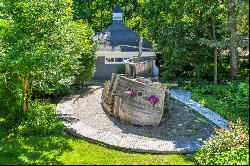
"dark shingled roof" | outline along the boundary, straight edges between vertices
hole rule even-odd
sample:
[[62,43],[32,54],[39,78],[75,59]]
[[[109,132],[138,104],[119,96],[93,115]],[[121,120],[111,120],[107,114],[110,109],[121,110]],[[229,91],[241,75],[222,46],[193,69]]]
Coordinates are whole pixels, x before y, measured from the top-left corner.
[[[97,42],[99,46],[99,51],[112,51],[131,52],[135,52],[139,51],[139,42],[140,36],[135,33],[131,28],[129,28],[122,23],[122,21],[119,21],[113,20],[113,23],[107,29],[102,32],[98,33],[95,37]],[[148,51],[152,51],[152,44],[148,41],[144,39],[143,41],[142,50],[148,52]]]
[[113,9],[112,13],[123,13],[123,12],[119,6],[117,6]]

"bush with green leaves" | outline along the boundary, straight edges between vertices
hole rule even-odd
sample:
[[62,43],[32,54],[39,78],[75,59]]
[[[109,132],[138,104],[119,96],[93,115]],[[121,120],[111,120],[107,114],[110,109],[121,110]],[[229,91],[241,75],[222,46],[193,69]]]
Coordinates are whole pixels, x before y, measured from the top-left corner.
[[14,129],[17,133],[27,135],[43,135],[54,134],[58,134],[63,132],[63,123],[57,119],[55,109],[55,105],[47,103],[48,102],[41,102],[35,101],[31,103],[31,107],[30,111],[24,113],[24,117],[22,119],[21,123]]
[[[94,72],[95,58],[95,45],[93,39],[94,33],[87,23],[80,21],[73,21],[72,1],[64,0],[24,0],[20,1],[2,0],[1,7],[1,15],[5,15],[0,23],[5,25],[0,27],[0,60],[0,75],[1,79],[0,92],[0,103],[7,103],[4,109],[21,110],[25,112],[29,110],[29,102],[31,101],[33,93],[52,93],[59,90],[63,86],[70,87],[73,83],[71,82],[76,80],[81,83],[90,79]],[[6,96],[10,94],[12,98]]]
[[238,117],[240,117],[244,123],[249,123],[249,85],[248,80],[244,81],[232,81],[222,84],[215,85],[211,83],[207,82],[191,85],[190,87],[186,88],[192,91],[192,99],[197,101],[202,104],[206,107],[218,113],[227,119],[231,121],[235,121]]
[[217,131],[218,135],[213,136],[207,141],[204,144],[200,149],[199,151],[194,154],[195,158],[198,164],[207,165],[245,165],[249,164],[249,127],[247,126],[242,125],[241,120],[239,119],[238,118],[236,123],[229,123],[230,129],[231,130],[219,129]]

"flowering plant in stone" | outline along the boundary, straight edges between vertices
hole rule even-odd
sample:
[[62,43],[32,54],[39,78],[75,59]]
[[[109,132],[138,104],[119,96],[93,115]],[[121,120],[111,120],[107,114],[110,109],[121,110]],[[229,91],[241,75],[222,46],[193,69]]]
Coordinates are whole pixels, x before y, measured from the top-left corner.
[[128,88],[128,90],[124,92],[125,95],[129,97],[132,97],[136,95],[136,93],[130,88]]
[[161,99],[154,95],[152,95],[146,98],[145,99],[145,100],[150,102],[154,104],[158,103],[160,100]]

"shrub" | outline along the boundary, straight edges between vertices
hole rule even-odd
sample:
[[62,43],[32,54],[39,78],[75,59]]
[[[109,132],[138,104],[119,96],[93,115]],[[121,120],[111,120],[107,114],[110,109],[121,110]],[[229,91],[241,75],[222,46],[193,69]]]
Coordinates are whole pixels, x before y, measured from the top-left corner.
[[208,82],[204,82],[191,87],[192,95],[192,99],[203,103],[204,105],[205,106],[221,115],[225,118],[231,121],[235,121],[238,117],[242,117],[241,118],[244,123],[249,123],[249,86],[248,81],[242,82],[236,81],[232,81],[225,84],[221,84],[215,85]]
[[238,118],[236,123],[229,122],[230,130],[220,129],[216,130],[216,132],[220,135],[213,136],[207,141],[204,144],[198,152],[196,152],[194,156],[198,164],[207,165],[247,165],[249,162],[249,135],[248,131],[249,127],[247,126],[242,125],[241,120]]
[[63,123],[59,121],[56,117],[55,109],[55,105],[44,102],[43,103],[36,101],[35,101],[31,103],[31,107],[30,111],[26,112],[20,124],[16,127],[15,131],[20,134],[37,135],[57,134],[63,132]]
[[[9,83],[9,79],[13,79],[9,77],[7,77],[7,78],[0,74],[0,101],[1,105],[0,112],[1,116],[4,117],[5,121],[1,122],[0,126],[8,130],[12,128],[19,122],[22,116],[22,110],[21,112],[20,107],[21,101],[19,97],[23,94],[19,91],[19,87],[18,85],[14,85]],[[1,71],[1,66],[0,69]],[[1,62],[1,58],[0,60]]]

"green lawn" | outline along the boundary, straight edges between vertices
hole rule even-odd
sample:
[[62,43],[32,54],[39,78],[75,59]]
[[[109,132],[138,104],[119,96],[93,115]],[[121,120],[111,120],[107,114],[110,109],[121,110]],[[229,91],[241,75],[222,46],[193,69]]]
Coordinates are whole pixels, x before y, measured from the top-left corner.
[[84,140],[78,139],[68,135],[37,136],[24,136],[16,135],[12,133],[7,133],[0,129],[0,164],[178,164],[176,165],[185,164],[195,164],[192,159],[181,155],[155,155],[147,154],[131,153],[113,149],[100,145],[94,144]]

